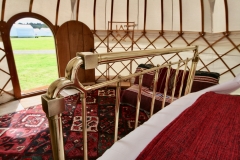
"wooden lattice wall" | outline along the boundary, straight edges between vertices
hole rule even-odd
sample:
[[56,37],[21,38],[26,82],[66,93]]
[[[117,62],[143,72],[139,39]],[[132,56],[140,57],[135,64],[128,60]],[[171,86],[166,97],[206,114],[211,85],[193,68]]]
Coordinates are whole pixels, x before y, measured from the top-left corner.
[[[145,32],[139,31],[133,31],[135,33],[123,31],[98,31],[94,32],[95,40],[95,53],[108,52],[137,50],[154,49],[158,48],[175,47],[191,45],[198,45],[199,47],[200,60],[197,67],[197,70],[202,70],[206,71],[217,72],[221,74],[220,80],[223,82],[234,77],[240,73],[240,32],[218,33],[208,33],[204,34],[195,32],[188,32],[184,33],[176,32],[171,32],[149,31]],[[103,78],[108,78],[106,74],[115,75],[113,78],[119,75],[123,75],[127,72],[133,72],[136,66],[140,63],[151,63],[155,64],[155,65],[159,63],[159,58],[153,57],[154,58],[145,59],[145,62],[136,60],[132,62],[132,69],[130,61],[122,62],[118,62],[118,64],[110,64],[105,66],[101,66],[96,69],[99,76],[96,80]],[[181,56],[177,54],[170,58],[173,60],[175,56]],[[165,61],[170,59],[163,58],[160,60]]]

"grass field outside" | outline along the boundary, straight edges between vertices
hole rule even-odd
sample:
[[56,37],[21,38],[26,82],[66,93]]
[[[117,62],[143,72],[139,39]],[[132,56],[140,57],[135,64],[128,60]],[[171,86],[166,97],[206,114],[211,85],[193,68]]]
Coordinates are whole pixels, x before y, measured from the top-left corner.
[[40,37],[38,38],[11,38],[11,42],[12,44],[13,50],[53,50],[55,49],[54,38],[55,37]]
[[14,56],[17,68],[18,75],[20,80],[20,85],[22,90],[26,90],[43,86],[51,84],[52,82],[58,78],[56,56],[53,54],[18,54]]
[[[28,52],[31,50],[55,50],[54,40],[53,37],[41,37],[37,38],[11,38],[11,41],[13,49],[13,54],[15,49],[16,50],[20,50],[22,54],[14,54],[14,57],[18,74],[21,90],[23,91],[49,85],[55,80],[58,78],[57,62],[55,53],[48,54],[44,54],[44,53],[39,54],[35,52],[34,53]],[[27,52],[27,54],[25,53],[23,52]]]

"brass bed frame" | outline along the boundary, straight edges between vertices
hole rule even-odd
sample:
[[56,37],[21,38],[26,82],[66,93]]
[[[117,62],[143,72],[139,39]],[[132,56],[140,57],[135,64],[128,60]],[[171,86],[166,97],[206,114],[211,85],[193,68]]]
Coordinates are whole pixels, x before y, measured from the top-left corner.
[[[153,111],[156,93],[156,86],[158,78],[158,73],[160,68],[166,67],[168,68],[167,75],[167,80],[170,74],[170,69],[172,65],[177,65],[172,95],[172,99],[173,101],[176,82],[176,77],[178,73],[180,67],[184,67],[183,79],[187,68],[188,68],[189,62],[191,62],[185,92],[187,95],[191,90],[191,88],[198,59],[198,46],[186,46],[188,47],[171,48],[157,49],[151,50],[137,51],[119,52],[98,54],[94,54],[90,52],[83,52],[77,53],[77,56],[69,61],[66,68],[65,73],[65,77],[62,77],[51,83],[48,89],[46,94],[42,95],[42,106],[45,113],[48,119],[49,125],[53,156],[55,160],[65,160],[62,128],[61,113],[65,110],[64,97],[60,96],[60,91],[69,87],[77,89],[80,93],[80,97],[82,102],[82,110],[83,142],[84,160],[88,160],[87,141],[87,129],[86,120],[87,116],[86,109],[86,98],[87,92],[93,90],[107,86],[111,84],[116,83],[116,92],[115,115],[115,125],[114,142],[118,141],[117,140],[120,99],[121,81],[129,80],[134,77],[139,76],[139,90],[137,98],[135,125],[135,129],[138,125],[138,120],[141,98],[142,81],[143,75],[148,72],[155,71],[154,81],[153,88],[153,92],[150,115],[152,115]],[[171,62],[136,73],[127,76],[123,76],[104,82],[96,84],[89,86],[84,86],[80,83],[78,79],[77,74],[79,68],[84,65],[84,69],[93,69],[101,64],[108,64],[108,63],[134,59],[147,57],[158,56],[162,56],[171,53],[175,53],[184,52],[186,51],[193,51],[194,55],[190,57],[192,58],[180,59],[179,61],[171,63]],[[164,98],[167,93],[167,87],[164,88]],[[165,104],[165,98],[162,103],[162,109]],[[181,84],[180,93],[183,87],[183,84]],[[178,99],[181,95],[179,94]],[[168,82],[166,81],[166,86]]]

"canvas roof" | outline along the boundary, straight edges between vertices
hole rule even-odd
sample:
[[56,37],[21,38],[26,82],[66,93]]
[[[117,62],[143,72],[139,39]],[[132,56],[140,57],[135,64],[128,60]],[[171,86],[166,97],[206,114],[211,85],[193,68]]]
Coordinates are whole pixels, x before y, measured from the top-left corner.
[[[125,21],[133,22],[137,25],[135,29],[142,30],[144,27],[148,30],[160,30],[163,23],[163,30],[174,31],[178,31],[182,29],[182,31],[195,31],[200,32],[203,30],[210,33],[223,32],[227,29],[230,31],[240,31],[240,16],[239,12],[240,0],[227,0],[227,4],[225,0],[181,0],[181,5],[179,0],[149,0],[151,1],[139,0],[83,0],[34,0],[32,3],[32,7],[31,12],[36,13],[45,17],[53,24],[60,25],[67,21],[77,19],[84,23],[92,29],[99,30],[107,30],[109,21],[127,22]],[[5,6],[4,21],[8,20],[15,14],[23,12],[29,12],[29,0],[23,0],[19,1],[13,0],[7,0]],[[182,10],[182,15],[178,14],[180,9]],[[144,19],[146,19],[146,24],[144,24]],[[181,28],[180,23],[182,23],[182,28]],[[144,11],[146,8],[146,15]]]

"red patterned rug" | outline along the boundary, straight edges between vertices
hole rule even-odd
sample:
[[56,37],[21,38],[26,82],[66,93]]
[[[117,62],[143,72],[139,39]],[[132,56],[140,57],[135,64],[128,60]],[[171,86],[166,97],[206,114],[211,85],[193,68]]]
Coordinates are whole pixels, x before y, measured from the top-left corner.
[[[0,160],[47,160],[52,159],[51,145],[47,119],[41,105],[37,105],[21,111],[0,116]],[[88,93],[87,100],[87,106],[88,144],[89,159],[95,159],[102,155],[113,143],[114,124],[115,108],[115,89],[99,89]],[[66,159],[71,160],[81,160],[83,156],[82,126],[81,119],[82,121],[81,112],[81,103],[78,95],[74,95],[65,98],[66,111],[62,115],[64,141],[65,155]],[[121,104],[120,110],[119,133],[119,138],[124,136],[131,131],[132,131],[134,126],[135,108]],[[140,112],[139,125],[148,119],[148,115],[144,112]]]

